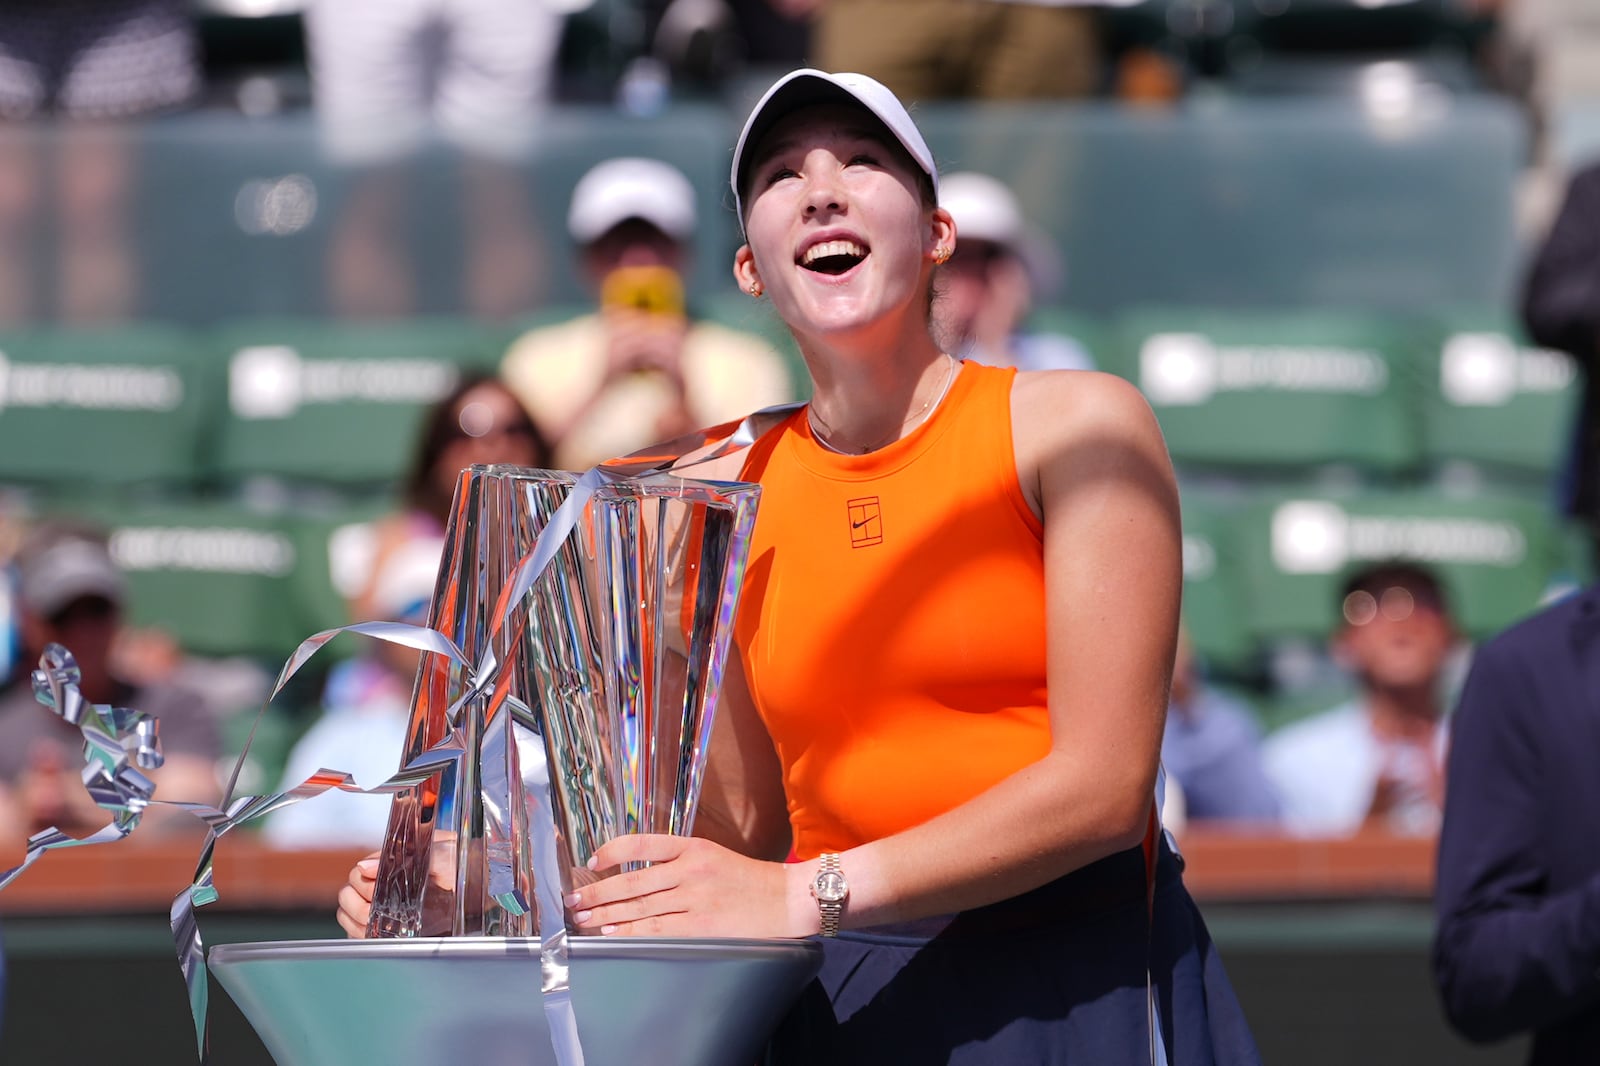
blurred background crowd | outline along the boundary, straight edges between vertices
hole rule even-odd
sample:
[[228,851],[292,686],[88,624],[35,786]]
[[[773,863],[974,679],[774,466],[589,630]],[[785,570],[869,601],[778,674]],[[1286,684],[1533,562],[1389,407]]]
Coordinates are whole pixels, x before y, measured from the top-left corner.
[[[737,119],[775,72],[803,63],[879,76],[914,106],[946,174],[944,195],[962,234],[934,310],[949,349],[993,364],[1103,369],[1137,382],[1158,412],[1180,475],[1184,509],[1185,627],[1166,739],[1170,824],[1307,835],[1437,832],[1451,704],[1477,642],[1591,578],[1595,454],[1585,370],[1600,338],[1600,209],[1583,167],[1600,156],[1600,7],[1582,0],[818,0],[9,0],[0,7],[0,487],[0,673],[0,838],[54,824],[87,829],[75,747],[31,701],[27,675],[45,640],[63,640],[81,657],[88,696],[160,713],[171,752],[167,798],[213,798],[282,660],[305,635],[352,620],[419,618],[430,591],[454,472],[475,461],[573,468],[802,394],[798,355],[771,311],[734,288],[728,264],[739,237],[724,184]],[[273,703],[258,727],[241,785],[263,791],[333,765],[374,784],[395,767],[415,660],[347,638]],[[340,796],[266,823],[282,846],[376,843],[384,803]]]
[[[1169,826],[1287,840],[1389,834],[1430,841],[1440,826],[1451,711],[1477,645],[1595,576],[1600,447],[1590,366],[1600,344],[1600,5],[1588,0],[95,0],[3,0],[0,20],[0,679],[0,847],[51,823],[81,835],[104,821],[82,790],[78,738],[34,702],[27,674],[49,640],[75,650],[87,697],[158,713],[170,759],[157,780],[164,798],[214,799],[281,664],[304,636],[351,621],[424,617],[456,471],[487,460],[569,469],[804,394],[798,354],[770,309],[735,288],[728,265],[739,238],[725,177],[740,115],[777,72],[802,64],[874,74],[908,100],[944,171],[943,197],[961,231],[933,310],[946,347],[968,358],[1025,368],[1099,368],[1136,382],[1158,414],[1180,476],[1184,523],[1185,621],[1164,748]],[[259,718],[239,785],[250,792],[288,787],[325,765],[374,784],[396,768],[415,656],[340,637]],[[386,801],[337,795],[282,812],[259,831],[276,847],[370,846],[381,836]],[[197,828],[157,817],[127,847]]]

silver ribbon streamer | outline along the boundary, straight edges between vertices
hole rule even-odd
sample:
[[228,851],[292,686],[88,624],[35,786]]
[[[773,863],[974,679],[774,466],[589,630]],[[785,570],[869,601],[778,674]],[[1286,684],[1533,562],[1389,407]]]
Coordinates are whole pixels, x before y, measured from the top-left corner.
[[[341,633],[355,633],[449,659],[462,668],[466,689],[446,712],[454,725],[469,701],[483,698],[493,689],[500,667],[489,642],[479,662],[473,665],[455,643],[437,630],[395,622],[364,622],[322,631],[304,640],[284,664],[252,725],[227,783],[221,805],[153,800],[154,784],[128,761],[147,769],[159,767],[161,759],[156,720],[143,712],[86,703],[78,691],[78,674],[69,652],[53,644],[33,677],[37,698],[84,732],[86,762],[84,780],[96,802],[114,813],[112,822],[88,838],[74,839],[53,826],[29,838],[23,862],[0,875],[1,890],[49,850],[121,840],[136,828],[143,813],[152,803],[184,809],[207,825],[207,831],[191,884],[175,897],[168,918],[193,1017],[200,1063],[207,1062],[208,986],[203,942],[195,910],[216,901],[214,861],[216,843],[233,828],[331,790],[372,795],[392,795],[416,787],[446,768],[458,767],[466,754],[459,727],[376,787],[363,788],[346,772],[322,769],[286,792],[235,797],[233,793],[262,716],[288,681],[326,644]],[[745,449],[803,404],[785,404],[755,412],[736,425],[699,432],[601,464],[581,475],[502,591],[494,608],[491,635],[498,635],[512,611],[526,597],[572,531],[595,491],[605,483],[698,465]],[[541,945],[542,1000],[559,1066],[584,1066],[571,999],[568,956],[548,768],[540,782],[535,772],[534,862]],[[504,713],[495,716],[503,733],[495,743],[518,745],[520,757],[545,759],[538,724],[527,705],[506,696]],[[529,906],[508,877],[490,879],[497,901],[515,914]],[[487,805],[503,811],[510,803],[509,781],[496,781]],[[525,726],[539,743],[518,744],[513,726]]]
[[48,851],[60,848],[100,844],[124,838],[136,828],[152,799],[155,784],[138,769],[158,769],[162,763],[157,719],[141,711],[86,702],[78,688],[82,677],[72,654],[59,644],[50,644],[41,656],[39,668],[31,677],[36,698],[71,725],[79,726],[84,742],[85,767],[81,779],[97,805],[111,812],[113,820],[87,838],[72,838],[53,825],[29,837],[23,862],[0,874],[1,890]]

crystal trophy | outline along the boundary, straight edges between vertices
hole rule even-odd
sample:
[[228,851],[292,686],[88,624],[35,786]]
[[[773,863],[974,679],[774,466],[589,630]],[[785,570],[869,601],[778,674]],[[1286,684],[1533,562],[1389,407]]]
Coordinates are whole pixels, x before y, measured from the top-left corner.
[[[761,1043],[820,964],[820,948],[811,941],[566,936],[559,902],[601,843],[623,832],[690,833],[759,492],[753,484],[689,480],[668,474],[620,477],[491,466],[468,468],[458,482],[428,623],[458,645],[466,664],[427,654],[419,666],[403,766],[427,752],[456,751],[446,769],[393,797],[367,940],[218,945],[208,962],[281,1066],[326,1066],[353,1061],[420,1066],[446,1058],[470,1066],[654,1063],[660,1066],[741,1066],[759,1057]],[[551,917],[563,947],[561,982],[551,985]],[[569,998],[570,1013],[548,1013],[552,990]],[[560,890],[539,882],[539,871],[554,871]],[[566,1018],[581,1040],[563,1044]]]
[[[759,489],[751,484],[699,482],[667,474],[607,481],[597,488],[552,560],[520,604],[501,603],[501,593],[576,483],[576,473],[490,466],[464,471],[455,496],[429,621],[477,663],[489,651],[501,674],[491,690],[458,706],[467,683],[460,665],[429,655],[419,667],[404,759],[410,760],[456,731],[465,753],[458,770],[394,798],[380,865],[369,936],[421,936],[433,834],[441,824],[452,836],[456,868],[452,935],[531,935],[533,917],[497,903],[496,883],[532,900],[530,823],[535,798],[523,784],[529,771],[549,777],[563,894],[573,887],[570,879],[608,838],[634,832],[687,834],[692,830],[718,688],[730,648],[731,630]],[[500,809],[483,785],[487,777],[509,785],[509,809]],[[519,712],[532,721],[495,727],[497,718]],[[508,732],[522,742],[485,743]],[[527,742],[533,732],[542,737],[542,751]]]

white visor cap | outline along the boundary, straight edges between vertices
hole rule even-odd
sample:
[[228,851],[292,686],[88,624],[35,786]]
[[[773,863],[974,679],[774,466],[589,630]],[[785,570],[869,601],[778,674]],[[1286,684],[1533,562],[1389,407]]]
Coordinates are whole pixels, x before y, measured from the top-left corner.
[[573,190],[567,220],[569,235],[579,244],[588,244],[628,219],[642,219],[676,241],[688,241],[696,227],[695,192],[690,180],[675,167],[654,159],[621,156],[599,163],[581,177]]
[[752,110],[736,143],[730,176],[739,222],[743,228],[742,178],[747,165],[746,152],[755,148],[779,120],[797,109],[817,104],[844,103],[864,108],[880,122],[930,179],[937,197],[938,174],[932,153],[905,107],[887,87],[870,77],[857,73],[829,73],[809,68],[792,71],[771,86]]

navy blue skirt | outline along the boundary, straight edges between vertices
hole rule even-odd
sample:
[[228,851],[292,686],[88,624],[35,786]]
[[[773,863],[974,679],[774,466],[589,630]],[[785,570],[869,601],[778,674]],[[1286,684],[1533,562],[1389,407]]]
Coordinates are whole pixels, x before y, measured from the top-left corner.
[[768,1049],[767,1066],[873,1063],[1033,1066],[1150,1066],[1149,988],[1153,986],[1161,1041],[1155,1061],[1177,1066],[1253,1066],[1261,1062],[1246,1021],[1196,907],[1181,882],[1181,864],[1163,843],[1158,860],[1153,912],[1147,904],[1144,859],[1141,848],[1119,853],[1021,896],[948,917],[847,932],[826,941],[823,969],[779,1028]]

